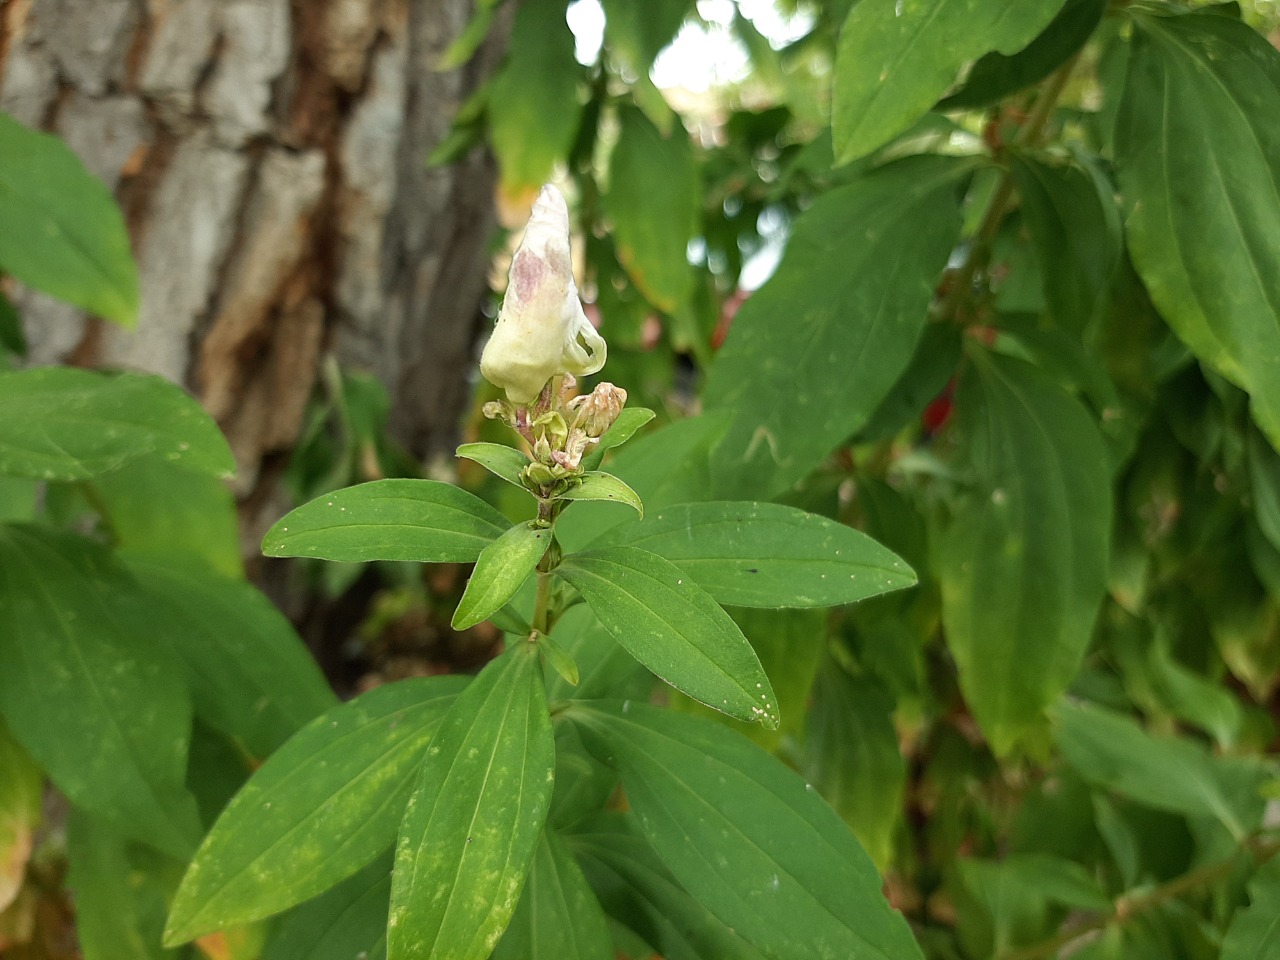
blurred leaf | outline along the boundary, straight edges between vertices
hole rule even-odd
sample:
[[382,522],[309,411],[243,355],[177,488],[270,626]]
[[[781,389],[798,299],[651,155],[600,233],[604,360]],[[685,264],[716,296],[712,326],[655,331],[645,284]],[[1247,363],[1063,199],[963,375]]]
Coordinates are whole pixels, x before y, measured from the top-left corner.
[[0,423],[0,473],[37,479],[69,481],[83,480],[111,471],[140,456],[152,453],[175,465],[219,477],[229,477],[234,469],[233,457],[219,429],[194,400],[177,387],[159,377],[137,374],[108,375],[69,367],[45,367],[0,374],[0,405],[6,412]]
[[772,728],[779,723],[776,697],[754,651],[731,618],[686,573],[661,557],[631,546],[615,546],[567,556],[555,572],[577,589],[616,640],[657,676],[697,700],[740,720],[758,720]]
[[44,782],[43,773],[10,734],[0,718],[0,914],[14,901],[23,885],[27,864],[32,852],[34,834],[41,818],[41,804]]
[[380,857],[359,872],[318,897],[290,911],[277,925],[263,952],[263,960],[386,960],[386,927],[391,884],[391,865],[389,857]]
[[458,676],[405,680],[379,687],[316,718],[267,759],[227,807],[204,840],[173,901],[165,941],[173,945],[207,932],[268,916],[322,893],[359,870],[390,847],[423,758],[441,721],[466,681]]
[[388,953],[397,960],[485,960],[515,913],[550,806],[554,776],[555,749],[540,662],[532,644],[520,644],[489,664],[469,685],[440,725],[404,814],[397,843],[388,928]]
[[323,495],[287,514],[265,534],[262,551],[269,556],[304,556],[330,560],[360,562],[379,559],[421,562],[470,562],[476,560],[482,550],[511,527],[503,515],[476,496],[445,482],[416,479],[388,479],[369,482]]
[[1048,26],[1063,5],[1063,0],[1024,0],[1015,4],[994,5],[965,0],[867,0],[854,6],[840,31],[833,87],[832,120],[837,164],[847,163],[871,152],[911,126],[955,80],[962,66],[993,49],[1009,56],[1025,47]]
[[986,106],[1042,81],[1084,46],[1099,24],[1107,5],[1106,0],[1067,0],[1042,33],[1023,49],[1010,56],[999,53],[989,53],[980,58],[970,69],[960,90],[948,96],[938,104],[939,109],[973,109]]
[[939,546],[938,567],[947,644],[956,659],[961,689],[997,755],[1004,755],[1066,687],[1080,666],[1105,589],[1112,497],[1106,455],[1096,426],[1082,407],[1035,366],[988,352],[976,346],[967,353],[972,362],[957,388],[955,429],[974,482]]
[[556,832],[548,827],[542,833],[524,890],[511,922],[492,954],[492,960],[615,960],[610,935],[602,909],[574,857]]
[[633,108],[621,108],[618,115],[620,132],[610,160],[609,188],[602,201],[611,224],[619,258],[641,293],[660,310],[670,313],[689,297],[692,289],[693,274],[687,258],[687,248],[695,233],[700,207],[699,187],[689,137],[682,125],[677,124],[669,137],[664,137],[643,113]]
[[1280,127],[1273,122],[1280,109],[1280,55],[1265,39],[1243,23],[1210,11],[1180,16],[1136,17],[1128,75],[1117,126],[1116,167],[1125,206],[1128,247],[1135,265],[1160,313],[1199,359],[1250,393],[1253,415],[1274,446],[1280,446],[1280,182]]
[[141,551],[184,551],[201,558],[223,575],[238,578],[244,577],[235,500],[226,483],[209,476],[185,470],[151,455],[130,461],[115,471],[95,477],[92,484],[117,547]]
[[892,719],[893,699],[883,687],[866,677],[853,677],[833,662],[827,662],[817,676],[813,689],[813,703],[805,726],[804,757],[801,772],[846,821],[878,867],[883,870],[890,865],[894,832],[901,820],[906,771]]
[[712,455],[714,493],[721,497],[767,497],[786,489],[814,468],[834,447],[864,425],[908,365],[923,330],[935,284],[960,230],[958,183],[972,167],[968,161],[937,157],[917,157],[899,161],[819,197],[797,220],[778,271],[737,312],[728,338],[710,372],[704,398],[707,410],[732,412],[732,425]]
[[1186,739],[1154,736],[1126,716],[1084,703],[1060,702],[1054,709],[1055,739],[1067,762],[1088,782],[1157,809],[1194,816],[1201,815],[1217,818],[1237,838],[1245,836],[1254,826],[1244,822],[1247,816],[1233,796],[1227,772],[1199,746]]
[[123,558],[140,588],[121,600],[133,606],[136,618],[151,621],[167,640],[184,665],[196,713],[212,727],[242,741],[253,757],[264,759],[303,726],[334,705],[335,698],[318,666],[287,620],[267,598],[249,584],[223,576],[181,555],[126,552]]
[[590,708],[574,708],[573,717],[618,767],[635,817],[666,867],[709,911],[768,956],[904,960],[923,956],[902,916],[890,908],[881,893],[881,881],[867,855],[835,813],[790,770],[722,725],[636,703],[628,710],[602,702]]
[[643,505],[638,495],[624,482],[611,474],[599,471],[591,471],[583,475],[580,482],[564,491],[556,498],[573,501],[609,501],[621,503],[631,507],[643,516]]
[[565,20],[566,0],[524,0],[518,8],[512,34],[520,40],[511,44],[505,64],[490,82],[487,100],[490,140],[500,163],[502,191],[513,201],[527,194],[531,198],[550,176],[554,164],[565,159],[572,145],[582,111],[579,95],[579,83],[582,71],[574,56],[574,39]]
[[1280,858],[1274,858],[1258,869],[1251,879],[1248,888],[1250,902],[1248,907],[1237,912],[1228,928],[1222,945],[1221,960],[1275,960],[1280,957]]
[[177,955],[177,951],[163,948],[159,938],[163,927],[165,905],[180,867],[175,861],[167,864],[168,878],[154,870],[138,869],[130,860],[125,840],[81,811],[72,809],[67,822],[68,885],[75,895],[76,913],[76,932],[84,960],[156,960]]
[[615,813],[602,813],[584,824],[568,838],[581,860],[585,872],[606,909],[634,932],[665,960],[764,960],[764,956],[681,887],[650,846],[631,817]]
[[105,186],[91,175],[63,142],[51,135],[28,129],[10,117],[0,113],[0,222],[7,224],[0,236],[0,268],[25,284],[130,328],[136,323],[139,296],[137,273],[122,215]]
[[190,728],[191,705],[182,670],[154,622],[131,615],[121,599],[136,595],[137,585],[109,552],[82,537],[39,527],[13,524],[0,526],[0,705],[13,736],[71,801],[104,819],[127,836],[180,856],[189,855],[200,833],[195,804],[183,787]]
[[1015,155],[1012,166],[1013,178],[1041,262],[1045,297],[1050,313],[1060,327],[1079,334],[1107,307],[1110,281],[1118,265],[1122,243],[1118,213],[1110,194],[1100,194],[1099,185],[1091,174],[1075,166],[1050,166],[1031,157]]
[[641,5],[625,0],[601,0],[606,15],[605,40],[608,48],[629,71],[637,75],[647,75],[658,54],[671,41],[690,12],[689,0],[651,0]]
[[778,504],[743,502],[707,502],[666,507],[642,521],[616,531],[610,539],[648,550],[674,563],[720,603],[751,607],[821,607],[853,602],[913,585],[916,577],[896,555],[859,531],[815,514]]
[[452,619],[453,629],[460,630],[474,626],[500,610],[520,589],[542,559],[553,539],[551,527],[541,527],[531,522],[514,525],[482,551]]

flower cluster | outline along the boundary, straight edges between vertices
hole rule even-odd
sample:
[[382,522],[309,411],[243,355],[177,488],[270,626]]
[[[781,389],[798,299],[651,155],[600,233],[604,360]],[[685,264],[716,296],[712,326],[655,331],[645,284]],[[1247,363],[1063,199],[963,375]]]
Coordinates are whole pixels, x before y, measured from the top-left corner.
[[609,383],[600,383],[590,394],[576,395],[577,376],[595,373],[605,364],[606,344],[584,315],[572,273],[567,205],[557,189],[549,185],[541,191],[520,245],[513,258],[508,286],[495,329],[481,356],[481,371],[488,380],[505,391],[507,398],[484,405],[484,416],[505,421],[528,441],[532,461],[521,476],[528,487],[541,496],[551,495],[558,484],[583,474],[582,458],[617,419],[627,399],[626,391]]

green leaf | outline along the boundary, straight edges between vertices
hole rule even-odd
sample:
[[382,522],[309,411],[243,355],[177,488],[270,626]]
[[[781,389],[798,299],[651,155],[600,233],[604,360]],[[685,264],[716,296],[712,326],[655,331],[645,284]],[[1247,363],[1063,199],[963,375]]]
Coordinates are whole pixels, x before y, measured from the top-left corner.
[[509,446],[486,442],[476,442],[460,445],[455,452],[457,456],[473,460],[498,477],[523,489],[528,490],[521,481],[521,475],[524,469],[529,466],[530,460],[518,450]]
[[502,514],[477,497],[449,483],[417,479],[387,479],[365,483],[319,497],[287,514],[265,534],[262,551],[269,556],[305,556],[337,561],[358,562],[388,560],[423,562],[474,562],[484,548],[508,530],[511,525]]
[[608,50],[633,74],[647,76],[654,61],[663,48],[670,43],[689,14],[689,4],[684,0],[651,0],[640,7],[627,0],[601,0],[606,15],[605,39]]
[[618,110],[619,135],[610,160],[609,188],[603,199],[604,210],[610,221],[619,259],[640,292],[657,308],[670,314],[692,294],[693,273],[687,258],[687,248],[696,231],[700,207],[699,183],[688,136],[682,125],[675,124],[671,135],[665,138],[640,110],[628,107]]
[[569,488],[556,498],[575,501],[616,501],[630,506],[643,516],[643,505],[638,495],[624,482],[611,474],[597,471],[585,473],[578,484]]
[[390,960],[483,960],[488,957],[516,909],[550,805],[554,776],[555,749],[540,663],[532,644],[519,644],[482,670],[447,715],[422,767],[417,786],[405,810],[397,845],[388,933]]
[[833,89],[832,123],[837,165],[843,164],[868,154],[907,129],[926,112],[954,81],[962,66],[991,50],[1010,55],[1025,47],[1048,26],[1063,5],[1063,0],[1022,0],[1016,3],[993,4],[979,0],[868,0],[853,7],[839,35]]
[[553,626],[552,631],[558,646],[573,659],[580,675],[575,686],[559,675],[549,677],[548,698],[552,702],[565,699],[595,699],[603,697],[623,697],[646,698],[653,685],[653,676],[615,640],[585,603],[568,609]]
[[578,668],[572,656],[549,635],[540,635],[537,641],[539,651],[558,676],[566,683],[572,687],[577,687],[580,681],[580,676]]
[[86,170],[77,157],[56,137],[25,128],[10,117],[0,114],[0,155],[5,159],[0,169],[0,221],[7,225],[0,237],[0,268],[25,284],[127,327],[135,325],[138,307],[138,278],[123,217],[106,187]]
[[290,911],[277,925],[263,952],[263,960],[351,960],[358,957],[367,960],[386,960],[386,927],[391,885],[391,857],[380,857],[359,872],[318,897]]
[[0,473],[45,480],[75,481],[112,471],[133,458],[153,454],[183,468],[228,478],[235,468],[231,452],[216,425],[192,398],[162,378],[138,374],[111,375],[67,367],[47,367],[0,374],[0,407],[6,411],[0,422]]
[[614,960],[611,937],[601,907],[569,849],[554,830],[548,828],[542,833],[525,888],[511,922],[492,955],[492,960]]
[[1185,739],[1153,736],[1128,717],[1103,708],[1082,703],[1063,702],[1054,707],[1055,739],[1065,759],[1086,781],[1157,809],[1193,816],[1209,816],[1221,821],[1237,839],[1248,832],[1238,805],[1233,799],[1223,770],[1203,748]]
[[995,751],[1003,755],[1070,683],[1082,660],[1106,586],[1111,510],[1110,478],[1106,454],[1097,427],[1081,405],[1036,368],[1020,360],[989,353],[975,346],[968,353],[972,362],[961,379],[955,399],[957,442],[971,469],[973,482],[940,544],[937,560],[947,644],[956,660],[961,689]]
[[419,769],[437,728],[465,681],[457,676],[404,680],[374,689],[317,717],[267,759],[228,805],[202,844],[175,897],[165,935],[166,944],[179,944],[211,931],[265,917],[316,896],[367,865],[390,846]]
[[669,507],[619,531],[612,538],[668,558],[720,603],[752,607],[816,607],[849,603],[913,585],[917,579],[901,559],[863,533],[826,518],[784,505],[735,501],[683,504]]
[[1276,960],[1280,955],[1280,858],[1274,858],[1257,870],[1248,884],[1249,906],[1237,912],[1228,928],[1222,945],[1221,960]]
[[[171,892],[167,877],[154,870],[139,869],[130,859],[126,841],[81,811],[73,809],[67,819],[68,887],[74,892],[76,909],[76,932],[84,960],[158,960],[175,955],[175,951],[164,949],[159,942],[166,896]],[[177,863],[166,863],[166,873],[176,873]]]
[[201,558],[221,574],[242,579],[243,567],[240,551],[240,534],[234,495],[221,479],[182,469],[156,456],[145,456],[129,462],[113,472],[95,477],[92,482],[97,504],[103,508],[116,547],[131,550],[184,552]]
[[866,677],[852,677],[832,661],[818,675],[813,690],[813,703],[805,725],[803,774],[850,826],[877,866],[883,869],[890,864],[894,831],[901,819],[906,768],[892,719],[893,699],[882,686]]
[[776,697],[755,653],[732,619],[682,570],[656,555],[632,546],[616,546],[567,556],[555,572],[578,590],[604,626],[624,648],[660,678],[698,701],[744,721],[759,720],[771,728],[779,723]]
[[611,812],[598,814],[569,836],[569,842],[581,860],[583,869],[606,910],[647,942],[652,950],[667,960],[764,960],[763,955],[707,910],[677,882],[639,831],[633,817]]
[[778,272],[737,311],[731,331],[710,372],[704,399],[708,411],[731,411],[734,420],[712,456],[713,493],[720,497],[765,497],[786,489],[820,463],[833,448],[863,426],[907,366],[924,327],[936,282],[957,238],[961,224],[957,186],[972,164],[955,158],[917,157],[899,161],[819,197],[796,221]]
[[629,407],[623,409],[614,423],[582,459],[582,466],[589,471],[598,469],[608,451],[622,445],[632,438],[641,428],[655,418],[654,411],[641,407]]
[[938,107],[945,110],[958,109],[971,110],[989,105],[1043,80],[1084,46],[1100,23],[1107,5],[1106,0],[1067,0],[1061,9],[1040,35],[1023,49],[1009,56],[999,53],[989,53],[979,59],[968,72],[962,88],[939,103]]
[[901,959],[922,957],[904,919],[889,907],[881,893],[881,881],[868,857],[838,816],[786,766],[719,724],[640,704],[616,707],[573,708],[571,715],[587,734],[595,736],[621,774],[629,803],[651,845],[682,885],[713,914],[768,956],[824,960]]
[[1280,110],[1280,55],[1261,35],[1239,21],[1210,12],[1173,17],[1137,17],[1116,135],[1116,167],[1124,202],[1129,253],[1154,303],[1179,337],[1202,361],[1251,394],[1253,415],[1274,446],[1280,446],[1280,164],[1280,127],[1273,121]]
[[473,572],[453,617],[452,626],[457,630],[466,629],[484,620],[504,607],[520,589],[542,559],[553,539],[552,528],[540,526],[531,521],[513,526],[481,552]]
[[511,45],[505,64],[489,84],[487,102],[490,139],[500,165],[502,191],[511,199],[534,193],[550,176],[554,163],[565,160],[576,134],[582,109],[578,94],[582,70],[574,56],[574,39],[565,20],[566,0],[527,0],[519,5],[512,33],[521,40]]
[[185,667],[196,714],[212,727],[240,740],[254,757],[265,758],[300,728],[334,705],[335,699],[327,681],[285,617],[266,597],[247,583],[228,578],[182,556],[126,553],[123,559],[140,587],[126,599],[140,620],[151,618],[164,625],[166,638]]
[[131,616],[120,601],[138,588],[107,550],[79,536],[34,526],[0,525],[0,705],[13,735],[71,801],[106,820],[125,835],[180,856],[189,855],[200,832],[193,798],[183,789],[192,707],[181,668],[166,646],[160,622]]
[[0,717],[0,795],[0,915],[13,902],[23,885],[28,861],[32,852],[35,829],[41,820],[44,774],[13,738]]
[[1122,244],[1118,212],[1109,192],[1101,194],[1097,180],[1087,172],[1075,166],[1053,167],[1030,157],[1014,155],[1012,173],[1025,217],[1041,259],[1045,298],[1051,315],[1060,326],[1079,334],[1108,307],[1110,282],[1119,263]]

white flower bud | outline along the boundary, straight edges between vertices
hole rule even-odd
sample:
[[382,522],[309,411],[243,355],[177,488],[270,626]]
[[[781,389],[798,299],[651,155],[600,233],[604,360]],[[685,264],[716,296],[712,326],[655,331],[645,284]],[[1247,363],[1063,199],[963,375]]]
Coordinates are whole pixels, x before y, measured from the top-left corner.
[[551,377],[561,374],[589,375],[600,370],[606,359],[606,343],[585,317],[573,277],[570,253],[568,209],[557,188],[549,185],[543,187],[510,268],[508,286],[493,334],[484,349],[480,368],[486,379],[505,390],[510,402],[526,405],[536,399]]

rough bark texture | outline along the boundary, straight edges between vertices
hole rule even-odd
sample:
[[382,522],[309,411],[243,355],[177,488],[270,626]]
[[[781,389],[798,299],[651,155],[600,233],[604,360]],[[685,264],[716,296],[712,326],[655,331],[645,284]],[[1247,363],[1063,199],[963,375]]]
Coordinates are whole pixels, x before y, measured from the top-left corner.
[[35,294],[21,295],[33,363],[69,362],[150,370],[189,386],[224,428],[236,454],[249,541],[279,508],[270,503],[273,473],[294,441],[323,355],[375,372],[392,396],[394,435],[425,463],[452,449],[480,323],[492,215],[493,163],[481,149],[449,168],[429,168],[424,159],[447,132],[455,110],[491,71],[502,51],[503,23],[467,66],[440,73],[433,66],[470,17],[470,0],[6,0],[0,4],[0,108],[28,124],[56,131],[121,198],[141,272],[142,303],[137,331],[126,332]]

